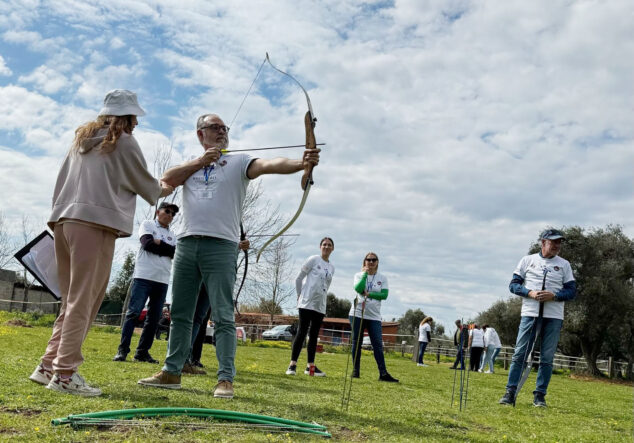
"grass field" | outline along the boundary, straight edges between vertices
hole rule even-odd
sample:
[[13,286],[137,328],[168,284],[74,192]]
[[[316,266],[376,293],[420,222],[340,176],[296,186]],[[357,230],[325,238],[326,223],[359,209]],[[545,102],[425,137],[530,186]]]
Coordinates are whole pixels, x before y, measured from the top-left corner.
[[[9,314],[0,312],[0,341],[3,355],[0,364],[0,441],[134,441],[189,442],[207,440],[240,441],[317,441],[323,438],[294,433],[269,433],[257,430],[232,430],[211,427],[195,430],[171,425],[156,427],[85,428],[51,427],[51,419],[74,414],[114,409],[153,407],[194,407],[235,410],[323,424],[337,441],[562,441],[633,441],[633,390],[631,385],[575,378],[555,373],[550,384],[547,409],[533,408],[531,392],[536,378],[533,372],[514,409],[498,405],[497,401],[504,391],[507,372],[498,367],[496,374],[471,373],[467,410],[461,412],[450,404],[454,371],[448,370],[449,362],[431,363],[429,367],[418,367],[409,359],[391,353],[386,356],[388,370],[402,382],[395,384],[378,382],[376,365],[370,352],[362,356],[361,378],[354,381],[349,411],[343,413],[340,407],[343,374],[346,366],[347,354],[318,353],[317,365],[328,374],[325,378],[307,377],[301,372],[295,377],[284,375],[290,354],[287,344],[277,344],[270,347],[239,346],[237,353],[236,397],[232,400],[214,399],[210,393],[215,384],[216,361],[213,346],[205,345],[203,360],[211,376],[183,376],[183,388],[180,392],[139,387],[135,381],[159,370],[159,366],[145,363],[116,363],[111,361],[119,340],[119,330],[114,328],[93,328],[84,346],[85,363],[80,370],[87,380],[103,390],[104,395],[97,398],[82,398],[53,392],[27,380],[42,353],[50,334],[50,326],[27,327],[7,325]],[[153,357],[161,359],[165,357],[166,341],[157,341],[152,350]],[[305,362],[305,350],[299,360]],[[191,417],[187,423],[199,421]]]

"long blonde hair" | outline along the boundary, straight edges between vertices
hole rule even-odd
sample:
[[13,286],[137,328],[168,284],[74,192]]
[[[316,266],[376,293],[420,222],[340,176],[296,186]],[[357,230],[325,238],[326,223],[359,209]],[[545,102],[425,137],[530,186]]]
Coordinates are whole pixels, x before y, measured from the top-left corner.
[[83,141],[89,138],[94,137],[98,130],[108,126],[108,133],[98,148],[104,153],[108,153],[113,152],[116,148],[117,141],[123,132],[131,134],[134,127],[132,123],[132,115],[117,116],[109,115],[99,115],[96,120],[88,122],[79,127],[75,132],[75,137],[72,149],[74,151],[79,151]]
[[422,321],[421,320],[420,326],[424,325],[426,323],[433,321],[433,318],[430,316],[425,317]]

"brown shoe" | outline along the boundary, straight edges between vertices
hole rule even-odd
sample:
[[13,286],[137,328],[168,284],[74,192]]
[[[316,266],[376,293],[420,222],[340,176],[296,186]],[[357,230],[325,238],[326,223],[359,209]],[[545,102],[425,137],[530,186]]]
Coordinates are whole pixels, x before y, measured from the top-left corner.
[[139,380],[137,384],[148,386],[169,389],[175,389],[173,390],[181,389],[181,376],[168,373],[169,372],[161,371],[151,377]]
[[221,398],[232,399],[234,395],[233,384],[227,380],[223,380],[218,382],[213,391],[214,398]]
[[183,367],[181,372],[182,374],[199,375],[206,375],[206,371],[203,369],[195,366],[188,362],[186,362]]

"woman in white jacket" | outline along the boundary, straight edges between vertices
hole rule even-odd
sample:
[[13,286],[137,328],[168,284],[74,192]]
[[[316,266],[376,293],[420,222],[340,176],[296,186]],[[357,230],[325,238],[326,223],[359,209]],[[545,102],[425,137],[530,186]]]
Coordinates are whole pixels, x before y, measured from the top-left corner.
[[486,373],[494,373],[494,366],[495,360],[501,349],[501,343],[498,335],[495,329],[488,325],[484,325],[483,328],[484,332],[485,352],[484,358],[480,369],[481,373],[483,371],[487,363],[489,364],[489,370],[486,371]]
[[296,280],[296,290],[298,299],[299,317],[298,331],[293,342],[291,360],[286,375],[296,375],[297,360],[308,332],[309,339],[307,347],[307,366],[304,372],[306,375],[325,376],[326,374],[315,366],[314,362],[319,332],[326,310],[327,293],[335,270],[334,266],[329,262],[329,258],[334,249],[334,242],[330,237],[325,237],[320,242],[321,254],[309,257],[302,266]]

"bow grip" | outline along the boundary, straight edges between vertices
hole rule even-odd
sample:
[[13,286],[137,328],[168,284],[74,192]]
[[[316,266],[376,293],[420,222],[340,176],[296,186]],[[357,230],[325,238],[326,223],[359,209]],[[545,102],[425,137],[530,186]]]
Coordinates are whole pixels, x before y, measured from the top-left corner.
[[[306,149],[316,149],[316,141],[314,133],[314,129],[316,120],[312,115],[309,109],[306,113],[304,119],[306,138],[306,143],[305,145]],[[301,179],[301,186],[303,190],[307,190],[306,189],[310,183],[311,187],[314,183],[312,173],[314,166],[310,165],[309,167],[305,169]]]

